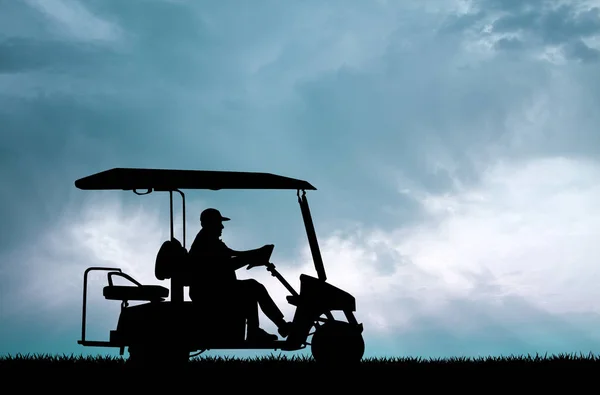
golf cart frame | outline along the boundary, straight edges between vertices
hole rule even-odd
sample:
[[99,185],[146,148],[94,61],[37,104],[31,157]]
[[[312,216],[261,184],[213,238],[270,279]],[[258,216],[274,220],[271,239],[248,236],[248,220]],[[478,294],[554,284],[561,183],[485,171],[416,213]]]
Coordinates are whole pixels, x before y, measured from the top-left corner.
[[[111,267],[89,267],[84,271],[81,339],[77,343],[87,347],[117,347],[122,355],[126,346],[132,358],[134,349],[138,359],[150,361],[151,357],[173,360],[187,360],[192,352],[219,349],[265,349],[291,351],[300,350],[311,344],[313,357],[317,360],[342,362],[360,361],[364,353],[363,326],[357,322],[355,297],[328,283],[306,194],[306,190],[317,190],[309,182],[267,173],[221,171],[114,168],[76,180],[74,185],[80,190],[115,190],[132,191],[137,195],[145,195],[155,192],[168,192],[170,203],[170,239],[164,242],[158,254],[155,266],[155,275],[158,280],[170,279],[170,289],[157,285],[143,285],[119,268]],[[266,269],[291,293],[285,299],[296,308],[292,324],[292,329],[286,340],[278,340],[264,344],[252,344],[244,340],[245,323],[229,321],[223,325],[233,331],[225,331],[225,338],[217,340],[205,334],[192,334],[184,329],[192,326],[186,317],[197,314],[192,302],[184,301],[184,288],[189,285],[177,269],[187,254],[186,243],[186,210],[184,189],[217,191],[224,189],[295,190],[300,208],[317,277],[300,274],[300,292],[296,291],[281,275],[270,262],[265,262]],[[93,271],[106,271],[108,284],[103,291],[104,299],[121,301],[121,311],[117,328],[110,331],[109,341],[86,340],[86,327],[88,274]],[[174,192],[181,196],[183,216],[182,243],[174,236]],[[114,276],[128,280],[132,286],[114,285]],[[337,310],[343,312],[347,322],[334,319],[332,312]],[[129,306],[130,301],[147,302],[140,305]],[[313,335],[312,342],[308,342],[309,335]],[[149,332],[148,327],[159,328]],[[165,300],[170,294],[170,301]]]

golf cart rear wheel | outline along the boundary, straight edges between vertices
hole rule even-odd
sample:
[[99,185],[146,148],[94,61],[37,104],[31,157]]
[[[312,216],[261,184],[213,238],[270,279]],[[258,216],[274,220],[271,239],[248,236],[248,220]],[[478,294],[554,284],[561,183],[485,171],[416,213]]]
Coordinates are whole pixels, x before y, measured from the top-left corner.
[[361,331],[354,325],[340,321],[331,321],[320,326],[316,329],[311,341],[311,349],[313,357],[318,364],[331,365],[342,365],[356,364],[360,362],[364,354],[365,348],[364,340]]
[[176,347],[170,347],[150,345],[137,345],[128,347],[129,357],[129,362],[131,366],[150,367],[183,365],[189,361],[189,351],[185,349]]

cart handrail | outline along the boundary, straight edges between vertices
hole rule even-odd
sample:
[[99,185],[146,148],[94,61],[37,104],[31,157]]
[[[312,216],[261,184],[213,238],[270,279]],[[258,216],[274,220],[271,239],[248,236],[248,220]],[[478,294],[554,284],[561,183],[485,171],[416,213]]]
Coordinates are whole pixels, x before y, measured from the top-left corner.
[[143,285],[129,275],[124,273],[119,270],[117,273],[117,271],[109,272],[107,275],[109,286],[113,286],[113,281],[112,276],[116,275],[124,278],[132,282],[133,283],[137,286],[141,286]]
[[82,331],[81,342],[85,342],[86,320],[87,296],[87,284],[88,276],[89,272],[94,271],[98,271],[102,270],[107,271],[113,271],[121,273],[122,272],[120,268],[100,267],[89,267],[84,271],[83,290],[83,296],[82,319]]

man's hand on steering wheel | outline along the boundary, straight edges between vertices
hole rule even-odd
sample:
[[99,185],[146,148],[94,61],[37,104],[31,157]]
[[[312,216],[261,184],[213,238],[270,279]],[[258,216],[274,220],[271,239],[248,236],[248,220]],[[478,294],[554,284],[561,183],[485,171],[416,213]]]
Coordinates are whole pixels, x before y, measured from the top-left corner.
[[255,260],[248,264],[247,269],[248,270],[255,267],[261,266],[265,266],[269,263],[268,262],[261,260]]

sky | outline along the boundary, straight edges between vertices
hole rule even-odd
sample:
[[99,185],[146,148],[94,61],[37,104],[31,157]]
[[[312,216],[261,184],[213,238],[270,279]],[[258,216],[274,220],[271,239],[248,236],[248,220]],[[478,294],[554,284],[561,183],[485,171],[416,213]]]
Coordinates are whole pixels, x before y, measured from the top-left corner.
[[[293,1],[101,0],[4,0],[0,2],[0,214],[0,354],[118,354],[118,349],[80,347],[83,272],[88,266],[117,266],[143,283],[170,286],[154,278],[154,259],[162,242],[169,238],[169,195],[156,193],[141,197],[124,191],[78,191],[74,180],[114,167],[135,167],[268,172],[306,180],[318,189],[307,193],[329,282],[357,297],[357,319],[364,324],[365,357],[414,357],[433,358],[600,352],[600,243],[600,9],[600,2],[577,0],[438,0],[416,1],[366,0]],[[250,249],[274,243],[273,264],[297,290],[300,274],[315,275],[295,191],[186,191],[187,247],[199,229],[199,212],[213,206],[232,219],[226,224],[222,239],[233,249]],[[118,321],[119,303],[102,299],[105,273],[89,276],[87,339],[106,340]],[[239,271],[239,278],[255,278],[264,284],[289,320],[294,315],[284,287],[263,268]],[[212,350],[205,355],[254,356],[262,353]],[[180,200],[176,195],[176,236],[182,240]],[[260,324],[272,333],[275,327],[262,315]]]

